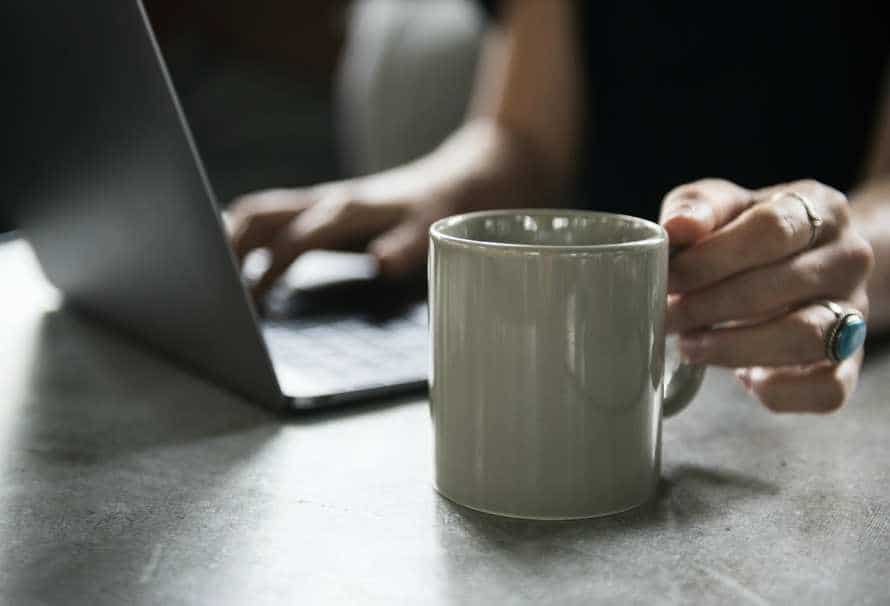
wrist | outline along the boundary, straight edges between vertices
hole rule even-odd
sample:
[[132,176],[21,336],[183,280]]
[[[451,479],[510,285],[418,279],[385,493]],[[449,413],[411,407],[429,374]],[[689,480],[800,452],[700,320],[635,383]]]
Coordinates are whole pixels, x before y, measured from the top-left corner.
[[437,168],[431,172],[445,177],[433,180],[434,185],[450,203],[454,212],[465,212],[493,208],[558,206],[561,195],[568,181],[568,175],[549,168],[535,148],[519,134],[488,119],[479,119],[468,123],[458,131],[424,162],[436,164]]

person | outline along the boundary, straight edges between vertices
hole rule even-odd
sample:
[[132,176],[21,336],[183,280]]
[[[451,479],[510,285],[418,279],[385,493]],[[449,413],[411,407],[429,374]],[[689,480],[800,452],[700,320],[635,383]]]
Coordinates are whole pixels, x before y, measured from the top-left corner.
[[303,189],[275,189],[244,195],[231,208],[232,244],[239,260],[258,247],[268,249],[271,261],[254,288],[260,297],[299,255],[314,248],[343,249],[365,248],[378,259],[382,274],[396,277],[423,265],[430,223],[443,216],[484,208],[546,206],[558,203],[576,174],[584,181],[587,207],[660,219],[677,251],[670,260],[667,328],[679,334],[681,351],[690,361],[734,368],[741,383],[769,409],[779,412],[825,412],[839,409],[853,393],[862,362],[863,351],[832,351],[841,315],[852,309],[867,317],[872,332],[890,330],[890,103],[880,80],[890,52],[890,18],[887,4],[810,2],[802,12],[787,3],[697,4],[513,0],[490,7],[496,20],[487,37],[468,121],[433,152],[409,164],[380,173]]

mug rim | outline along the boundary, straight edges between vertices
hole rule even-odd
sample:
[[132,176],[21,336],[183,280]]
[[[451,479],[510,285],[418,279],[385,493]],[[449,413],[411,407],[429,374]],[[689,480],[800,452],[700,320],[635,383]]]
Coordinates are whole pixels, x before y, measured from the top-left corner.
[[[573,209],[539,208],[518,208],[512,209],[485,210],[458,214],[439,219],[430,226],[429,233],[431,238],[441,243],[448,243],[494,251],[498,250],[522,252],[599,252],[645,250],[653,248],[667,242],[667,231],[659,224],[649,220],[631,215],[601,211]],[[447,226],[466,221],[486,217],[495,217],[524,214],[551,216],[577,216],[604,217],[627,220],[643,225],[656,231],[654,236],[632,241],[594,244],[528,244],[466,238],[445,233],[443,229]]]

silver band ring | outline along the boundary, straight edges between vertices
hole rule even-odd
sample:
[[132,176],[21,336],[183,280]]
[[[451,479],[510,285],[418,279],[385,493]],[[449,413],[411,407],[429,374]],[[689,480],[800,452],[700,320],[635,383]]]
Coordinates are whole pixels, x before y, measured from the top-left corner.
[[863,315],[858,311],[851,309],[844,309],[835,302],[824,300],[817,303],[826,308],[834,314],[836,320],[825,336],[825,355],[831,362],[838,363],[848,358],[861,348],[865,340],[867,332],[867,326]]
[[816,211],[809,199],[797,191],[790,190],[781,192],[776,197],[788,196],[794,198],[800,202],[804,208],[811,230],[807,248],[812,248],[819,236],[824,220]]

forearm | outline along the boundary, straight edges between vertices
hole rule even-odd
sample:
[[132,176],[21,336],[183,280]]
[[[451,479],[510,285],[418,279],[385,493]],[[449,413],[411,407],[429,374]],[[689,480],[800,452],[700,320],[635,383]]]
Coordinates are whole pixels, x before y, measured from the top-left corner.
[[871,245],[874,251],[875,265],[868,282],[868,292],[870,304],[870,328],[873,334],[890,332],[890,176],[868,180],[850,195],[853,222],[857,229]]
[[372,197],[415,197],[419,191],[424,200],[434,205],[438,214],[453,214],[493,208],[559,206],[567,182],[566,178],[548,172],[534,147],[517,135],[491,119],[479,117],[467,123],[455,132],[438,148],[431,153],[403,166],[351,180],[355,190]]
[[491,28],[486,38],[467,123],[430,154],[408,165],[362,180],[365,187],[398,188],[398,184],[415,185],[420,180],[436,199],[448,201],[450,209],[457,212],[504,206],[552,206],[563,200],[560,195],[571,181],[581,129],[583,104],[571,4],[564,0],[550,2],[505,2],[499,24]]

